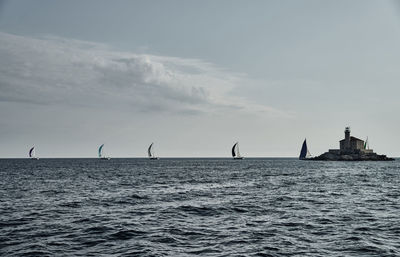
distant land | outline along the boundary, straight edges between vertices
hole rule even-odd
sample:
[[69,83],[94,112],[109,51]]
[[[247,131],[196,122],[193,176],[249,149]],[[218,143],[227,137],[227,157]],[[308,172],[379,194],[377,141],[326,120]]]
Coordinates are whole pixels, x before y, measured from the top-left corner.
[[392,161],[395,159],[385,156],[387,155],[381,155],[374,153],[372,149],[369,149],[368,143],[356,137],[350,136],[350,127],[345,127],[345,138],[340,141],[340,149],[331,149],[327,152],[315,157],[305,158],[299,158],[305,160],[312,160],[335,161]]

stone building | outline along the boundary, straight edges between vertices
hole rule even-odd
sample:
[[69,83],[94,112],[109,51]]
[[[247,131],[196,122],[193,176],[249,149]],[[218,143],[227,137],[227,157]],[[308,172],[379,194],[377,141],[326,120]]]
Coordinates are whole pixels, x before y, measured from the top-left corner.
[[340,149],[331,149],[327,152],[313,158],[305,158],[304,160],[330,161],[392,161],[395,159],[390,158],[385,155],[379,155],[374,153],[372,149],[366,149],[364,141],[355,137],[350,136],[350,128],[346,126],[345,131],[345,138],[342,140],[340,140]]
[[353,152],[359,150],[364,150],[364,141],[355,137],[351,136],[350,135],[350,127],[346,127],[345,130],[345,138],[341,140],[340,141],[340,151],[343,152]]
[[337,154],[342,154],[361,153],[373,153],[373,149],[365,149],[365,144],[364,140],[351,136],[350,135],[350,127],[346,127],[345,130],[345,138],[339,141],[340,145],[340,149],[330,149],[329,152]]

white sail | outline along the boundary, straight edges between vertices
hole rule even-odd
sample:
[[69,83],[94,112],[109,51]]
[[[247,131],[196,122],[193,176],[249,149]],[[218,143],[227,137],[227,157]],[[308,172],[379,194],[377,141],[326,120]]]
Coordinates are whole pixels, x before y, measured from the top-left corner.
[[310,158],[312,156],[309,151],[307,147],[307,151],[306,158]]
[[237,143],[236,148],[236,156],[240,158],[241,157],[239,149],[239,143]]
[[368,135],[367,138],[364,144],[364,149],[368,149],[369,151],[370,147],[369,149],[369,144]]
[[103,144],[99,147],[98,152],[98,157],[103,160],[108,160],[111,158],[109,157],[105,157],[107,156],[103,155],[103,150],[104,144]]
[[243,158],[240,154],[239,147],[239,143],[237,142],[233,145],[232,150],[232,157],[235,159],[243,159]]

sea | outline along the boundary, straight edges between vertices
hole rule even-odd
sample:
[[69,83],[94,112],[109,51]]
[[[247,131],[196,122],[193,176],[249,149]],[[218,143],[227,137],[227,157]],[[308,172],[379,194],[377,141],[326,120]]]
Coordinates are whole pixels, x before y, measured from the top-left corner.
[[0,256],[400,256],[400,160],[389,162],[334,162],[302,161],[292,158],[252,158],[236,160],[226,158],[204,159],[166,159],[154,160],[130,158],[105,160],[93,159],[41,159],[37,161],[25,159],[0,159]]

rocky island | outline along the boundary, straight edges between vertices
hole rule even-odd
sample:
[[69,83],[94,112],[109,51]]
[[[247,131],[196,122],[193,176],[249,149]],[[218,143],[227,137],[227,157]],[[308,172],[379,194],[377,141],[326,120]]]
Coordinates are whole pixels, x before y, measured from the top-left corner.
[[355,137],[350,136],[350,127],[345,127],[345,138],[340,141],[340,149],[331,149],[327,152],[315,157],[308,158],[305,160],[312,160],[335,161],[392,161],[395,159],[390,158],[385,155],[379,155],[374,153],[372,149],[367,149],[367,144],[362,140]]

